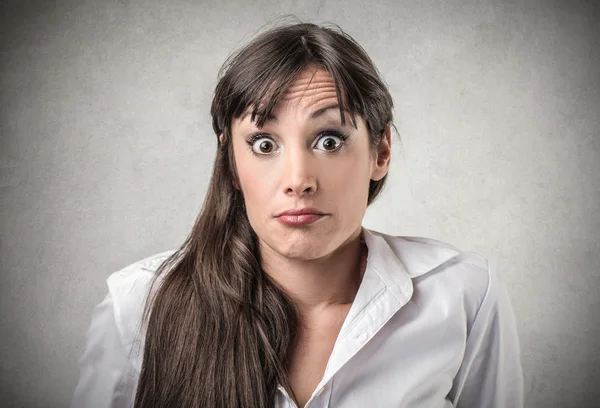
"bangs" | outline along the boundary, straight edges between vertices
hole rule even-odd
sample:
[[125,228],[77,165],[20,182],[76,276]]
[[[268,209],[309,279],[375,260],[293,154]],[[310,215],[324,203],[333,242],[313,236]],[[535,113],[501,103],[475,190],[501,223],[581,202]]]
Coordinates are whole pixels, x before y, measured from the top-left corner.
[[[314,63],[310,63],[299,67],[290,67],[291,69],[280,72],[267,71],[265,77],[260,83],[256,83],[257,91],[253,92],[249,90],[244,94],[240,94],[238,102],[232,116],[234,118],[238,118],[251,109],[251,114],[250,119],[258,128],[262,128],[266,120],[273,116],[273,111],[289,87],[304,70],[310,67],[314,67],[325,70],[333,78],[342,126],[346,125],[346,112],[350,114],[352,124],[356,129],[356,114],[362,114],[357,107],[347,103],[348,99],[348,92],[339,84],[347,82],[337,77],[324,67]],[[313,80],[314,74],[309,83]]]

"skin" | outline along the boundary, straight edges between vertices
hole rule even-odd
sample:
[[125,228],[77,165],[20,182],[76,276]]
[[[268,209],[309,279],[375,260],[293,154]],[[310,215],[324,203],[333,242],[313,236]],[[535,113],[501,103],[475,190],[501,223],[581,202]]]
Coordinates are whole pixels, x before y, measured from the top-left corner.
[[[363,117],[357,116],[357,128],[353,127],[350,116],[346,115],[346,125],[342,127],[338,108],[328,109],[316,118],[310,118],[311,113],[321,108],[338,104],[333,79],[324,69],[309,66],[289,87],[273,112],[277,120],[267,120],[261,130],[250,120],[251,115],[234,119],[232,124],[233,148],[239,183],[236,187],[242,190],[249,220],[259,239],[259,248],[262,268],[288,292],[299,308],[305,327],[319,329],[337,325],[356,295],[364,268],[364,249],[360,243],[361,224],[367,207],[369,180],[379,180],[388,172],[390,161],[390,131],[388,125],[383,141],[374,152],[370,147],[368,135]],[[329,214],[308,226],[287,226],[280,223],[275,216],[284,210],[313,207]],[[334,134],[322,132],[333,129],[343,130],[349,137],[343,142]],[[248,140],[253,132],[265,133],[264,137],[249,145]]]

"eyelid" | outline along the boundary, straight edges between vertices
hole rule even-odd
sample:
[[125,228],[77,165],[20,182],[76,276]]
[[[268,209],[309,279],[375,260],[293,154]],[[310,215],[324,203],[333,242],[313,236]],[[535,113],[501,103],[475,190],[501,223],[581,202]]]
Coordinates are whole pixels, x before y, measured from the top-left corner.
[[270,134],[261,132],[254,132],[248,136],[247,141],[248,143],[252,143],[260,139],[266,138],[274,141],[274,139]]

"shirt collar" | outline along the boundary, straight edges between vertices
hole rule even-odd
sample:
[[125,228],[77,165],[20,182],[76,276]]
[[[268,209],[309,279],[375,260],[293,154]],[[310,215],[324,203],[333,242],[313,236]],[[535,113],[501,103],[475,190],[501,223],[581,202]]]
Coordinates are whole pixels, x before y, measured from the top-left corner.
[[416,237],[409,237],[391,236],[383,233],[372,231],[363,227],[363,236],[368,249],[367,265],[373,268],[389,289],[404,303],[412,296],[413,288],[411,279],[426,274],[459,254],[457,250],[431,239]]

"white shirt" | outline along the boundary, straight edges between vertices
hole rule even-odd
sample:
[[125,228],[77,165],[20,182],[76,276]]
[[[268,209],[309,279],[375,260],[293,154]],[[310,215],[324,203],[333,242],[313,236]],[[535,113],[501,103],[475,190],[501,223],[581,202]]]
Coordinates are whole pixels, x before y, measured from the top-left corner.
[[[321,407],[494,408],[521,408],[523,404],[523,380],[518,339],[513,311],[506,289],[494,267],[476,253],[461,251],[446,243],[431,238],[391,236],[363,228],[368,254],[366,269],[359,289],[338,336],[323,377],[305,407]],[[108,294],[94,309],[83,353],[79,360],[80,376],[71,404],[72,408],[127,408],[133,405],[143,352],[143,342],[136,338],[148,285],[155,270],[173,251],[166,251],[137,262],[111,274],[107,280]],[[279,408],[297,407],[280,385],[274,407]]]

